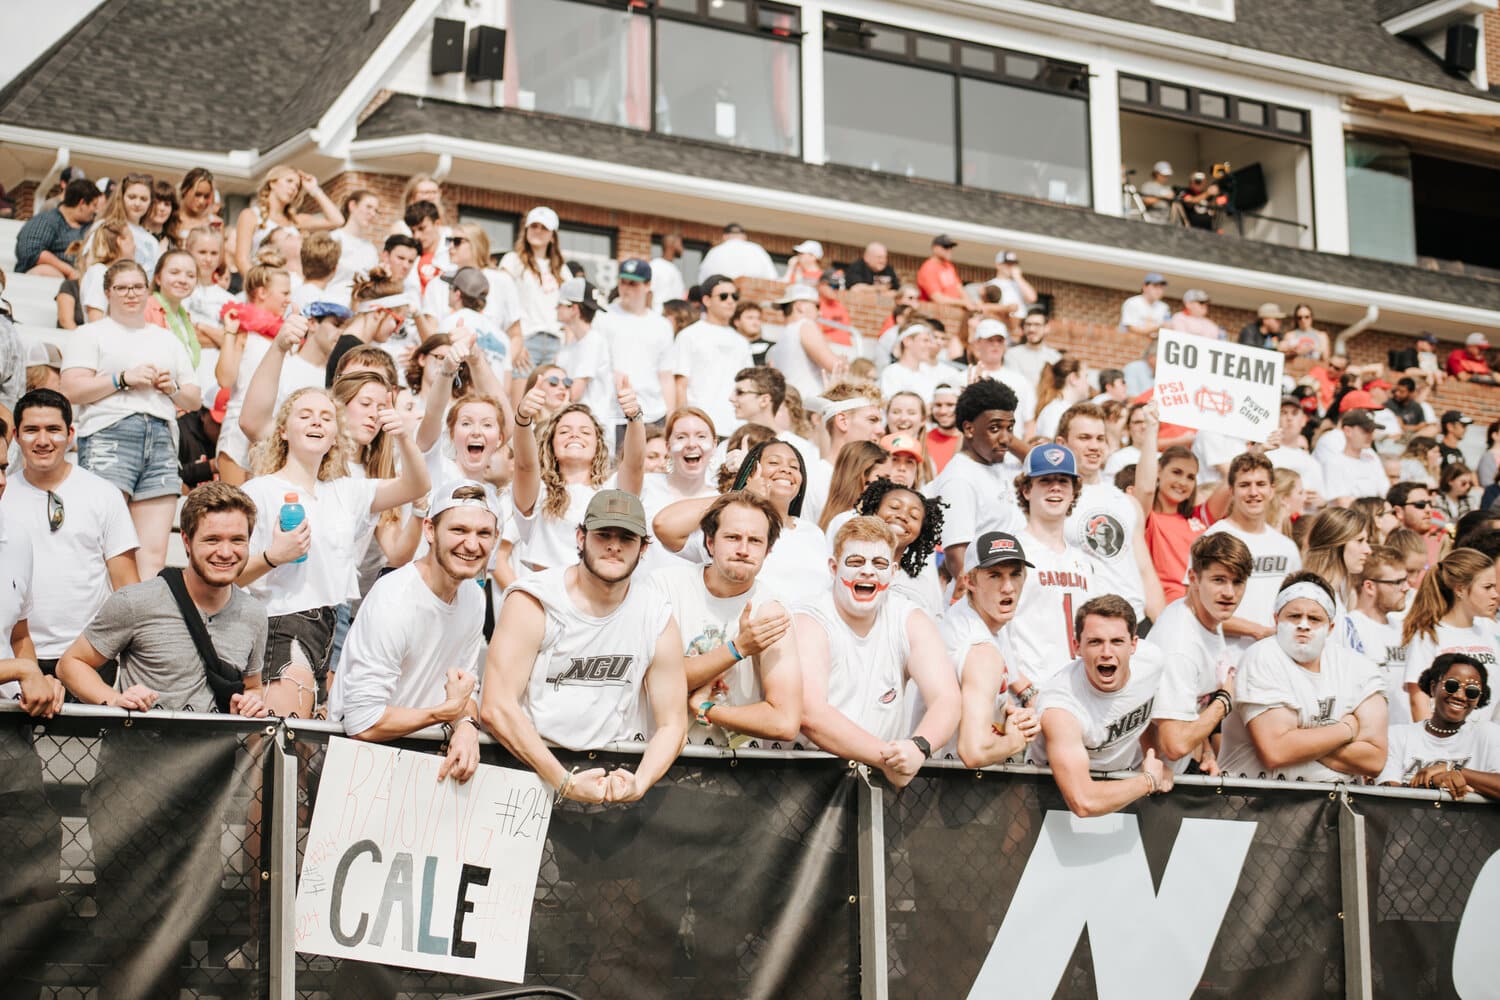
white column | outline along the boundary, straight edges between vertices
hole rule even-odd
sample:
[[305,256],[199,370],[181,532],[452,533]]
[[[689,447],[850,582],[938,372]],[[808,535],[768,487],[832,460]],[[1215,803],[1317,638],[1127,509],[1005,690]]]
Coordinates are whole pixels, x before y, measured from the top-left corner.
[[1349,224],[1344,130],[1341,110],[1336,100],[1315,106],[1311,109],[1312,173],[1316,249],[1323,252],[1348,254],[1349,250]]
[[1117,216],[1122,212],[1120,122],[1117,67],[1111,62],[1090,61],[1089,102],[1091,164],[1094,211]]
[[826,162],[824,122],[823,57],[823,8],[820,0],[805,0],[801,9],[801,25],[804,33],[801,45],[801,73],[802,145],[804,161],[813,164],[822,164]]

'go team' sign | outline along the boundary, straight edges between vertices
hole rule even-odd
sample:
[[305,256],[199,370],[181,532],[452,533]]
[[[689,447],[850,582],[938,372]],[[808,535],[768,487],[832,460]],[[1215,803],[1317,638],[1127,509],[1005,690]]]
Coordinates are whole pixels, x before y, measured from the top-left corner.
[[1164,328],[1158,334],[1154,398],[1157,402],[1162,422],[1220,433],[1246,441],[1263,442],[1278,423],[1284,358],[1278,351],[1252,347],[1175,332]]

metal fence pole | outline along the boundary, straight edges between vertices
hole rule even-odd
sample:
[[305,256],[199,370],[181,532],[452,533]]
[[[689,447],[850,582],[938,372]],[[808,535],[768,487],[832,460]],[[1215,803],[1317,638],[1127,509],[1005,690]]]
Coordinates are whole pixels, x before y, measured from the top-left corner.
[[887,1000],[889,994],[887,944],[886,863],[883,790],[872,785],[861,767],[858,774],[858,860],[861,990],[862,1000]]
[[1372,967],[1369,924],[1370,912],[1365,823],[1365,818],[1354,810],[1347,790],[1340,789],[1339,836],[1341,867],[1342,916],[1344,925],[1345,993],[1350,1000],[1372,1000]]
[[292,1000],[296,997],[295,980],[295,883],[297,836],[298,759],[294,749],[289,749],[292,733],[283,725],[278,725],[274,731],[263,813],[264,838],[269,848],[269,880],[265,896],[269,917],[269,944],[267,962],[269,987],[268,1000]]

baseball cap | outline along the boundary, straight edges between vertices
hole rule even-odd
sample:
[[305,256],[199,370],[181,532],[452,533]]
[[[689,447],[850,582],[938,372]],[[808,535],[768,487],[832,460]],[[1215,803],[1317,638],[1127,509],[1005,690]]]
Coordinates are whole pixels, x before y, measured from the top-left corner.
[[986,568],[1008,562],[1018,561],[1029,567],[1035,567],[1027,559],[1020,541],[1015,536],[1004,532],[992,531],[982,533],[966,548],[964,565],[966,570]]
[[342,322],[350,319],[353,315],[352,311],[346,306],[340,303],[323,300],[319,300],[310,303],[303,307],[302,315],[310,319],[332,318]]
[[489,291],[489,281],[479,269],[471,266],[466,266],[458,269],[449,279],[449,284],[463,295],[472,298],[478,299],[487,298]]
[[1173,172],[1172,165],[1167,161],[1163,160],[1155,163],[1152,168],[1153,172],[1165,176],[1172,176]]
[[[498,516],[488,500],[488,494],[483,485],[475,481],[466,479],[449,482],[435,491],[426,516],[430,520],[435,520],[439,514],[447,510],[464,506],[482,509],[494,516]],[[470,494],[474,490],[480,491],[478,496],[467,495],[457,496],[460,492]]]
[[1007,250],[997,251],[995,258],[995,264],[1010,263],[1018,263],[1019,259],[1015,252]]
[[539,206],[532,209],[526,217],[526,225],[539,224],[554,232],[558,231],[560,224],[558,214],[550,207]]
[[1343,413],[1355,409],[1370,410],[1378,408],[1369,393],[1363,390],[1351,390],[1340,399],[1339,412]]
[[623,281],[648,282],[652,281],[652,272],[648,262],[638,258],[630,258],[621,263],[619,270],[618,278]]
[[1383,389],[1388,391],[1393,388],[1392,384],[1379,377],[1364,384],[1363,388],[1367,391],[1375,389]]
[[1191,175],[1190,180],[1206,180],[1207,176],[1205,172],[1201,171],[1194,171]]
[[1189,302],[1206,303],[1210,300],[1207,292],[1201,289],[1193,288],[1185,291],[1182,297],[1183,302]]
[[584,530],[591,531],[611,527],[629,531],[643,538],[647,537],[647,527],[644,507],[639,497],[626,491],[616,490],[602,490],[594,495],[587,507],[583,522]]
[[900,453],[910,455],[920,461],[923,457],[920,445],[910,436],[898,433],[886,435],[880,439],[879,443],[881,447],[892,455]]
[[988,318],[982,320],[977,324],[971,337],[972,341],[984,340],[998,337],[1008,342],[1008,330],[1006,324],[996,319]]
[[945,234],[940,234],[932,238],[931,245],[940,246],[947,248],[951,248],[958,245],[957,241],[953,239]]
[[586,279],[579,277],[573,277],[562,283],[559,289],[559,297],[561,301],[575,304],[583,302],[590,298],[590,289]]
[[1359,407],[1344,412],[1340,419],[1340,426],[1352,426],[1359,427],[1372,432],[1377,429],[1377,424],[1367,408]]
[[1465,342],[1466,346],[1473,346],[1490,347],[1489,343],[1485,335],[1480,332],[1472,332],[1466,338]]
[[36,341],[29,346],[24,367],[45,366],[60,370],[62,366],[62,355],[60,349],[54,344],[42,341]]
[[1167,285],[1168,283],[1164,276],[1157,272],[1148,272],[1142,279],[1142,285]]
[[1024,465],[1024,473],[1032,478],[1057,474],[1074,476],[1078,475],[1074,453],[1064,445],[1052,443],[1040,445],[1031,449],[1026,458]]
[[1452,423],[1460,423],[1466,426],[1473,423],[1472,418],[1464,415],[1461,411],[1453,410],[1443,412],[1440,423],[1446,425]]
[[1424,332],[1418,336],[1417,340],[1423,342],[1435,345],[1438,341],[1436,335],[1429,332]]
[[817,240],[806,240],[793,247],[794,253],[806,253],[821,259],[824,255],[824,251],[822,246]]
[[1282,319],[1287,316],[1277,303],[1264,303],[1257,310],[1257,317],[1261,319],[1270,318]]
[[801,283],[794,283],[787,286],[781,297],[776,300],[777,304],[783,305],[798,302],[819,302],[819,297],[815,289]]

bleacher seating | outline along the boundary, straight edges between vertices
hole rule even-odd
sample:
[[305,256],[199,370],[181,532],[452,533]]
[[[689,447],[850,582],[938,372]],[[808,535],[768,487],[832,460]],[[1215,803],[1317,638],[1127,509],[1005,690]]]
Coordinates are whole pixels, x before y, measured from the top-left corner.
[[4,298],[10,305],[18,329],[27,345],[38,339],[61,344],[63,332],[56,326],[56,308],[54,299],[60,279],[49,277],[37,277],[15,273],[15,241],[23,222],[11,219],[0,219],[0,267],[5,273]]

